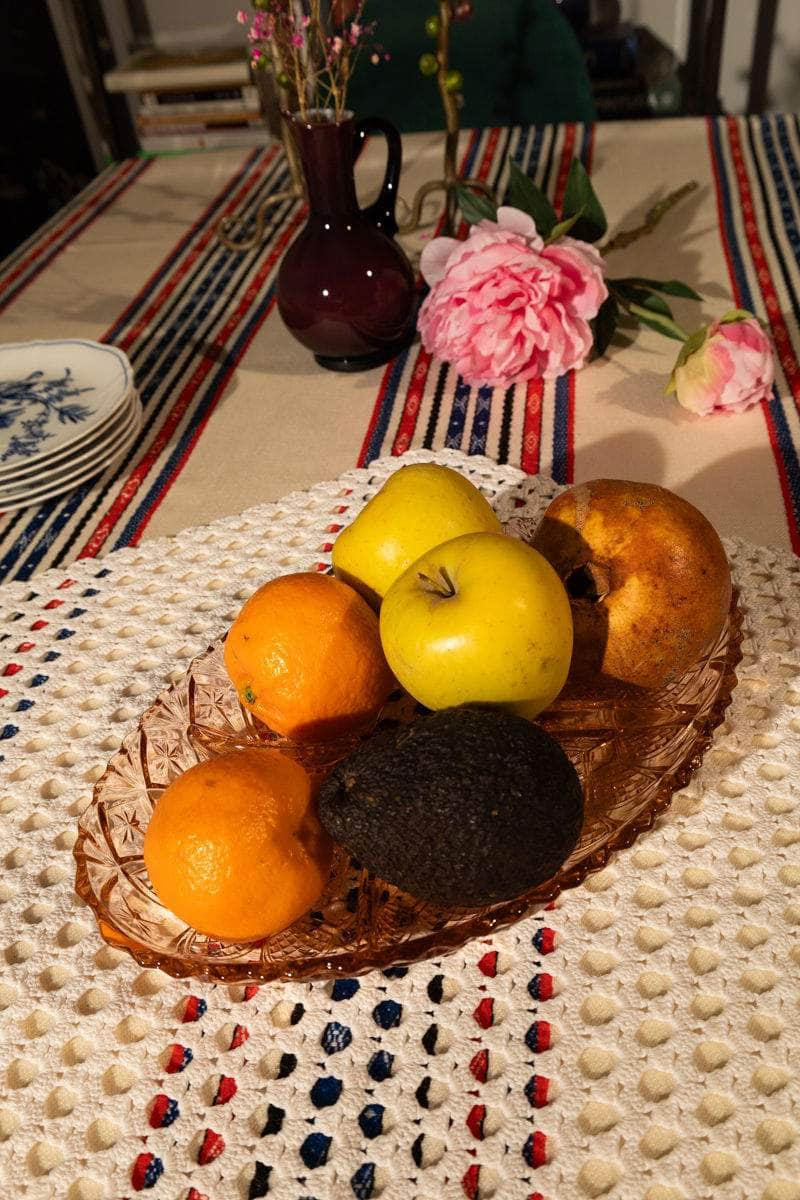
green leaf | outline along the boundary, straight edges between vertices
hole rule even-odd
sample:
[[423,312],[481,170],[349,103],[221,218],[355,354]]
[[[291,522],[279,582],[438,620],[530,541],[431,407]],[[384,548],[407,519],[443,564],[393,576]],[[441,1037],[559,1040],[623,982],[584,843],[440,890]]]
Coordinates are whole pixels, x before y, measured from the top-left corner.
[[574,236],[584,241],[595,242],[601,239],[607,232],[608,224],[604,210],[594,190],[588,175],[579,159],[573,159],[570,166],[563,208],[563,217],[569,217],[584,210],[574,229]]
[[666,336],[682,342],[686,341],[687,334],[674,320],[652,312],[635,303],[628,303],[626,308],[642,324]]
[[565,236],[575,225],[583,214],[583,209],[579,212],[555,225],[546,239],[546,243],[550,244],[560,237]]
[[665,390],[665,394],[671,394],[676,390],[675,379],[675,373],[705,342],[708,332],[708,328],[704,326],[690,335],[685,341],[681,348],[671,373],[669,381]]
[[703,299],[695,290],[680,281],[674,280],[661,281],[640,277],[630,277],[619,281],[677,297],[699,301]]
[[597,315],[590,323],[593,331],[594,345],[594,358],[603,357],[613,337],[619,318],[619,310],[617,302],[613,295],[609,295],[603,303]]
[[636,287],[623,280],[611,280],[608,287],[615,292],[625,305],[629,303],[634,303],[667,317],[672,318],[673,314],[667,302],[659,295],[644,288]]
[[459,185],[457,189],[458,202],[463,218],[470,224],[475,224],[484,219],[496,221],[497,217],[497,205],[485,194],[474,192],[464,185]]
[[719,319],[720,324],[734,323],[743,320],[754,318],[754,314],[748,310],[740,309],[732,309]]
[[534,220],[538,232],[542,238],[548,239],[557,223],[557,215],[550,201],[524,172],[514,162],[510,160],[509,193],[509,205],[524,212]]

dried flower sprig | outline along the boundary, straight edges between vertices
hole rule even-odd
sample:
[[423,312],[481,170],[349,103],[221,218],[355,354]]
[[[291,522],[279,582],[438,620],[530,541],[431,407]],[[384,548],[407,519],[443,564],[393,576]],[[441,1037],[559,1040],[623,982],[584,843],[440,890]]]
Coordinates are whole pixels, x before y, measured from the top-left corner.
[[237,20],[248,27],[251,63],[256,68],[272,68],[279,86],[296,95],[298,109],[303,120],[308,120],[311,113],[329,110],[338,124],[346,110],[347,89],[352,72],[361,53],[367,50],[374,65],[390,57],[374,40],[375,22],[367,23],[363,18],[367,0],[335,0],[327,6],[320,0],[255,0],[253,13],[239,9]]

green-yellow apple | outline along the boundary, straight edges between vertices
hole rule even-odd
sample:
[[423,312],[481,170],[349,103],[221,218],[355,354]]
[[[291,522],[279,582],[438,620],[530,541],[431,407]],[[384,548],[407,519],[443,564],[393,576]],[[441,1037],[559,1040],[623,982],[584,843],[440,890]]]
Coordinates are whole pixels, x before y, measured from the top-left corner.
[[458,537],[434,548],[414,562],[389,589],[381,606],[380,631],[386,659],[401,685],[419,702],[432,709],[478,703],[501,705],[530,718],[547,708],[561,691],[569,672],[573,636],[570,603],[564,587],[550,564],[529,545],[499,533],[476,533]]
[[670,685],[715,644],[728,616],[731,599],[731,576],[724,548],[710,521],[690,503],[659,485],[604,479],[581,484],[559,495],[548,507],[532,543],[550,561],[571,597],[575,632],[574,677],[593,682],[603,677],[649,689]]
[[404,466],[394,473],[350,525],[339,534],[333,546],[332,562],[335,575],[359,591],[376,606],[397,578],[420,556],[437,545],[466,533],[502,531],[500,521],[481,492],[460,473],[447,467],[430,463]]

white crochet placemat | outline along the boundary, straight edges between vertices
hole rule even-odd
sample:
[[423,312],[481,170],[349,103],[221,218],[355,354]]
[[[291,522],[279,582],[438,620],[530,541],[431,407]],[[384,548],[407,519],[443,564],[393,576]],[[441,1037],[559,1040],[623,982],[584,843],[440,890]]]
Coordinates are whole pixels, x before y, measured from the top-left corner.
[[[797,773],[800,738],[800,563],[772,549],[727,542],[746,617],[745,655],[731,710],[699,772],[654,829],[550,911],[434,962],[332,983],[223,987],[174,981],[105,946],[72,889],[74,826],[107,759],[153,697],[228,624],[247,595],[271,575],[326,564],[333,536],[402,462],[391,459],[211,526],[2,588],[0,763],[0,962],[0,1197],[122,1200],[148,1190],[164,1200],[241,1200],[268,1195],[283,1200],[431,1200],[614,1197],[644,1200],[799,1200],[798,1083],[800,1060],[800,826]],[[540,509],[557,489],[551,482],[453,452],[414,453],[402,461],[444,461],[464,471],[509,516],[517,497]]]

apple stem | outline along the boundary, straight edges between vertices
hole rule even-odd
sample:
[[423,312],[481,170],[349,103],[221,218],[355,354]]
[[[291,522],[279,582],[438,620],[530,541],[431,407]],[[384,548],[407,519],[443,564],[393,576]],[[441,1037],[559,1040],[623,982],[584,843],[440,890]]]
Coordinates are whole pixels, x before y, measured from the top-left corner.
[[456,589],[454,584],[447,571],[444,567],[439,567],[439,579],[433,579],[421,572],[418,572],[418,578],[425,588],[427,590],[444,599],[449,599],[456,595]]

